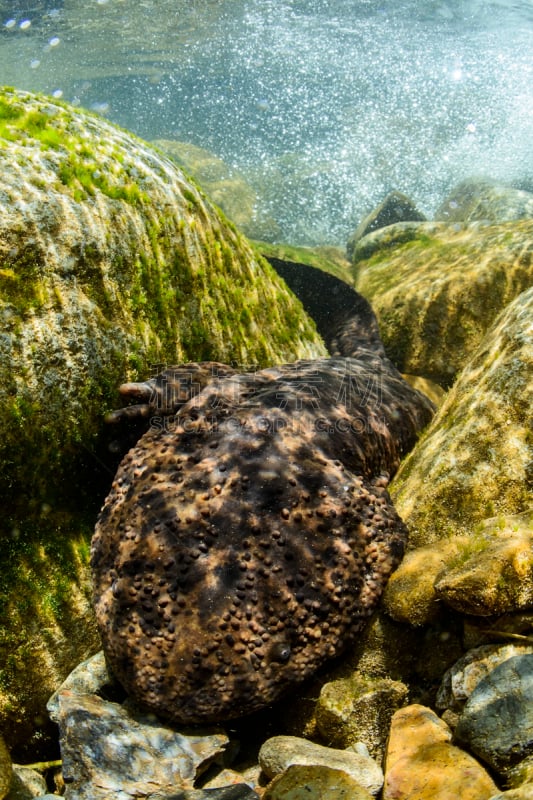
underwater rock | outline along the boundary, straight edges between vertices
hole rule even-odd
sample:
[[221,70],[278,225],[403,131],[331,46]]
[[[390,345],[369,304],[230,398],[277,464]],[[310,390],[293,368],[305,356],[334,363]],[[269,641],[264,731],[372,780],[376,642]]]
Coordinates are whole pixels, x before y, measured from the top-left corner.
[[[264,261],[260,262],[245,240],[217,212],[175,164],[144,143],[94,115],[33,95],[5,90],[0,99],[0,145],[4,156],[1,187],[5,198],[0,229],[0,296],[4,335],[0,343],[3,395],[1,425],[4,451],[10,450],[10,495],[18,487],[39,506],[52,493],[45,476],[57,483],[64,470],[64,452],[78,440],[90,444],[103,410],[110,403],[116,376],[147,372],[155,364],[200,358],[219,358],[229,363],[264,365],[325,353],[298,302]],[[47,466],[35,488],[34,463],[21,465],[17,456],[32,431],[30,446]]]
[[166,726],[153,716],[106,701],[95,695],[86,695],[65,691],[58,696],[58,722],[60,730],[60,741],[67,800],[107,800],[111,797],[132,798],[150,798],[154,795],[173,796],[177,789],[193,788],[195,779],[224,749],[228,742],[226,735],[219,731],[183,733]]
[[47,785],[45,780],[41,774],[35,770],[23,766],[13,765],[13,778],[7,800],[31,800],[46,794],[47,790]]
[[533,194],[519,189],[501,185],[486,179],[473,179],[464,181],[454,188],[435,213],[435,219],[453,223],[457,222],[468,223],[478,221],[488,223],[499,223],[509,221],[533,218]]
[[356,289],[370,301],[378,319],[382,338],[387,354],[402,372],[429,378],[445,388],[450,387],[460,371],[472,357],[498,316],[509,303],[532,284],[531,241],[533,234],[533,219],[488,226],[474,225],[457,230],[453,226],[442,223],[399,223],[369,234],[356,246],[357,258],[353,268]]
[[351,273],[351,266],[342,249],[332,246],[319,246],[313,247],[295,246],[284,243],[273,243],[255,240],[252,243],[259,253],[272,263],[272,259],[293,264],[304,264],[328,273],[353,286],[353,279]]
[[455,730],[455,739],[466,746],[502,777],[506,778],[511,770],[533,754],[533,655],[525,654],[511,657],[496,667],[477,684],[464,707]]
[[452,733],[446,724],[429,708],[415,704],[397,711],[392,720],[385,766],[385,781],[383,791],[383,800],[448,800],[486,800],[498,790],[489,775],[473,757],[451,743]]
[[401,222],[417,222],[426,221],[426,217],[417,209],[415,203],[408,197],[399,191],[393,191],[386,196],[383,201],[362,220],[347,242],[347,257],[352,260],[356,243],[368,234],[385,227]]
[[445,673],[436,698],[436,708],[460,712],[476,687],[493,669],[514,656],[528,654],[533,655],[533,645],[521,645],[517,644],[501,645],[496,644],[480,646],[469,651]]
[[264,800],[322,800],[326,798],[330,800],[372,800],[372,795],[352,777],[342,770],[332,768],[326,765],[314,766],[292,765],[284,772],[276,777],[266,788],[262,796]]
[[434,621],[440,615],[442,603],[466,615],[486,617],[515,613],[530,608],[533,601],[533,573],[531,512],[521,514],[491,518],[476,525],[468,535],[453,535],[409,552],[389,582],[384,597],[384,608],[394,619],[414,625],[420,625]]
[[324,766],[344,772],[348,775],[371,794],[376,795],[379,791],[383,783],[383,775],[380,768],[374,760],[351,749],[343,750],[322,746],[298,737],[286,736],[275,736],[265,742],[262,746],[259,753],[259,762],[264,773],[270,778],[284,772],[293,765],[308,766]]
[[59,718],[59,695],[63,692],[69,692],[75,694],[83,694],[107,696],[116,686],[108,671],[103,651],[100,651],[93,656],[80,663],[67,677],[49,699],[47,703],[47,710],[52,720],[57,723]]
[[[495,536],[485,536],[480,544],[480,537],[472,537],[463,551],[459,553],[460,563],[452,563],[437,578],[435,585],[436,596],[450,607],[466,615],[495,616],[525,610],[533,606],[533,540],[532,515],[528,514],[523,521],[522,530],[505,532],[500,530]],[[524,529],[529,524],[529,530]]]
[[[104,412],[116,404],[116,381],[153,373],[153,366],[200,356],[255,366],[324,355],[326,351],[313,325],[292,293],[171,160],[140,140],[95,115],[40,96],[7,89],[0,92],[0,322],[0,496],[3,511],[0,534],[5,557],[1,595],[5,624],[1,633],[0,725],[10,730],[12,744],[30,736],[36,720],[45,720],[44,707],[48,696],[78,662],[100,648],[89,601],[87,561],[95,510],[112,477],[105,472],[115,462],[99,439]],[[45,721],[38,731],[40,741],[46,736]]]
[[[432,403],[408,385],[383,354],[375,325],[362,324],[372,313],[365,301],[354,293],[354,315],[343,308],[330,320],[332,340],[345,356],[299,362],[253,373],[217,375],[219,364],[189,364],[167,370],[155,381],[124,387],[124,393],[142,401],[139,412],[160,415],[122,462],[96,527],[91,558],[96,613],[107,658],[116,677],[141,705],[179,723],[212,722],[239,716],[271,704],[293,685],[312,675],[323,662],[339,654],[355,638],[376,606],[386,581],[403,553],[406,531],[389,501],[386,489],[389,478],[432,414]],[[157,410],[163,386],[176,398],[166,419]],[[211,367],[214,379],[202,388],[202,381]]]
[[531,410],[533,406],[533,288],[518,296],[502,313],[481,343],[474,356],[446,397],[415,451],[405,459],[395,479],[393,494],[398,510],[410,527],[410,549],[416,548],[456,534],[470,536],[475,525],[492,516],[518,514],[531,507],[533,500],[533,455],[531,437]]
[[362,741],[378,763],[382,763],[392,715],[407,701],[408,689],[406,684],[383,677],[372,677],[359,673],[353,673],[350,677],[326,682],[322,687],[316,708],[317,727],[323,740],[336,747],[347,747]]
[[2,736],[0,734],[0,800],[3,800],[6,796],[8,794],[12,779],[13,772],[11,759],[9,751]]

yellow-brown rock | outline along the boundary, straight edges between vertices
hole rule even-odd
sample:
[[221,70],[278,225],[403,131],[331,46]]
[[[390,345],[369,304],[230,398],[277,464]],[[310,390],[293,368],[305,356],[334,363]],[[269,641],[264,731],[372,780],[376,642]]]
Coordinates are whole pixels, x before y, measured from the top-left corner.
[[492,518],[476,525],[469,536],[453,536],[410,551],[389,581],[384,597],[384,608],[395,620],[413,625],[427,624],[436,619],[443,602],[457,611],[473,616],[493,616],[517,612],[529,608],[533,602],[533,518],[530,511],[523,514]]
[[372,795],[350,776],[341,770],[325,766],[311,766],[293,765],[277,777],[267,786],[263,795],[263,800],[326,800],[372,800]]
[[371,303],[378,317],[383,340],[389,356],[403,372],[424,376],[448,388],[474,353],[500,312],[519,294],[531,285],[533,278],[530,249],[533,232],[533,219],[488,226],[479,224],[457,227],[440,223],[399,223],[367,235],[356,245],[353,258],[356,287]]
[[393,717],[385,766],[385,781],[382,800],[480,800],[489,800],[498,789],[488,774],[472,756],[451,744],[452,735],[448,726],[429,709],[420,705],[412,705],[398,711]]
[[533,503],[533,460],[531,418],[533,403],[533,287],[519,295],[502,313],[445,399],[434,419],[414,450],[402,464],[392,487],[392,493],[399,511],[410,527],[410,548],[419,547],[452,535],[470,535],[475,525],[490,517],[525,512]]
[[514,517],[492,520],[482,526],[480,531],[460,548],[458,555],[437,578],[435,585],[436,596],[454,609],[465,614],[484,616],[494,616],[529,609],[533,604],[533,512]]
[[367,747],[372,756],[381,762],[383,757],[391,718],[396,710],[406,701],[408,690],[403,683],[386,678],[373,678],[355,673],[350,677],[327,682],[322,688],[316,708],[317,725],[323,740],[336,747],[346,747],[362,741]]
[[[418,548],[407,553],[400,566],[392,575],[386,588],[383,600],[383,608],[396,621],[416,626],[426,624],[437,618],[441,605],[436,595],[435,582],[445,569],[447,561],[453,559],[458,551],[457,536],[437,543]],[[468,544],[468,539],[464,536],[464,545]]]

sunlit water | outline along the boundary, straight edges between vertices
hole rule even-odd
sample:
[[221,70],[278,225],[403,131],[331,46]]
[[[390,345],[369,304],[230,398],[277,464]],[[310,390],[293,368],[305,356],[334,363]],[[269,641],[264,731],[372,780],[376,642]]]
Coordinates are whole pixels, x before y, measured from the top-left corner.
[[192,142],[208,149],[243,171],[259,193],[259,211],[277,221],[279,239],[296,243],[344,243],[358,221],[392,188],[406,192],[431,216],[451,186],[466,177],[480,174],[533,189],[533,3],[472,0],[304,0],[289,2],[265,0],[95,0],[25,2],[0,2],[0,82],[22,88],[43,91],[96,110],[147,139],[166,137]]

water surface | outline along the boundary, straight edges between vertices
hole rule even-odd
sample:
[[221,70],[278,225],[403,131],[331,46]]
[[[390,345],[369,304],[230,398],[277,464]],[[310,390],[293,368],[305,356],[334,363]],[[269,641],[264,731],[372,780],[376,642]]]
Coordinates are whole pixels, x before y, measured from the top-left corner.
[[294,0],[290,2],[266,0],[30,0],[23,2],[0,2],[0,82],[21,88],[43,91],[95,110],[144,137],[177,139],[203,146],[243,171],[259,193],[259,212],[276,220],[276,238],[295,243],[344,243],[360,218],[393,188],[410,194],[424,213],[431,215],[449,188],[463,178],[480,174],[533,189],[533,5],[529,0],[518,2],[467,0]]

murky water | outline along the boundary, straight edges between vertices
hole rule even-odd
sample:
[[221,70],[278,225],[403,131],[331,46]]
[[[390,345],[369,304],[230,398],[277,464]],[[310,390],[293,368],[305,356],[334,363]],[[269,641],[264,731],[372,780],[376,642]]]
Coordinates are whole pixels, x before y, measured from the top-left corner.
[[203,0],[44,0],[37,2],[0,2],[0,83],[47,92],[94,109],[148,139],[164,137],[188,141],[209,149],[241,169],[257,189],[262,213],[276,219],[279,238],[296,243],[343,243],[360,218],[392,188],[409,193],[429,216],[451,186],[466,176],[483,174],[530,189],[533,184],[533,3],[470,0]]

